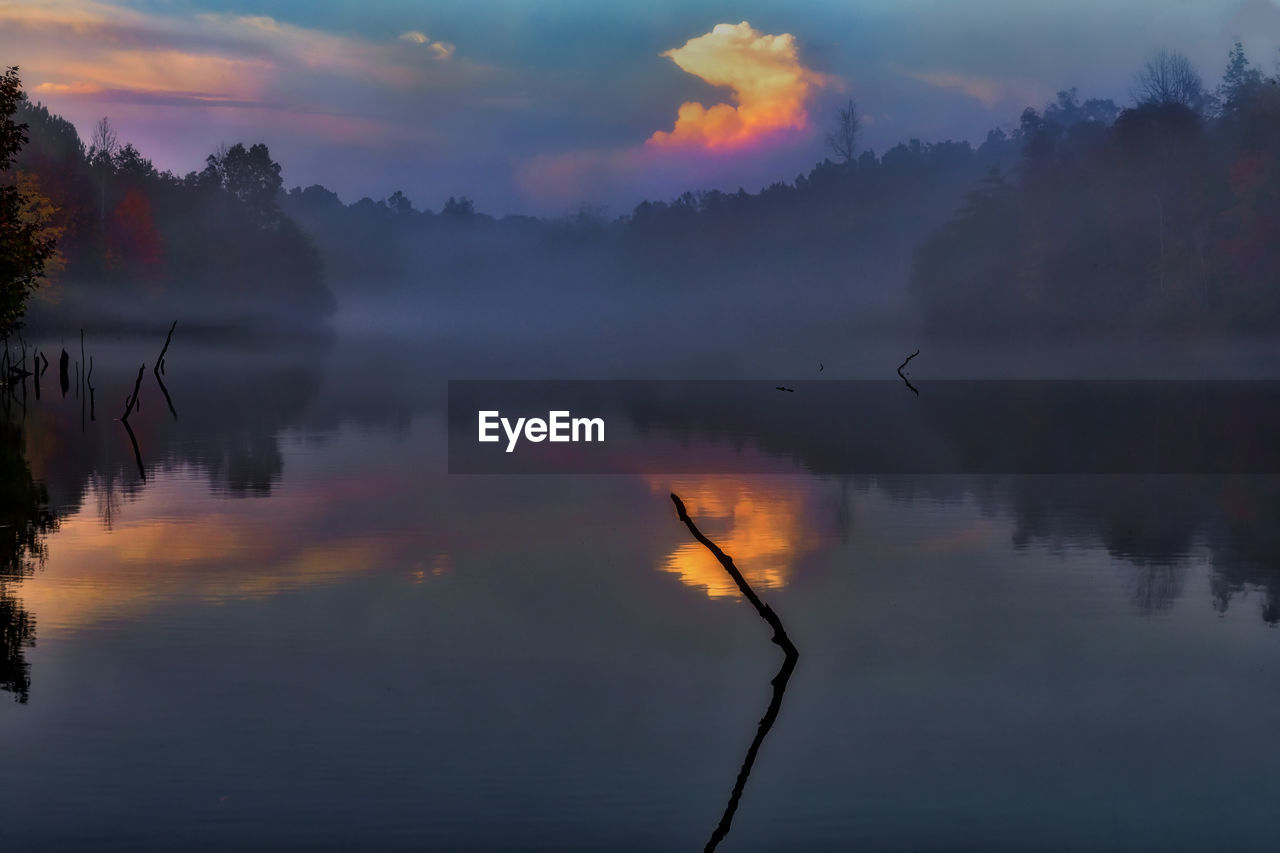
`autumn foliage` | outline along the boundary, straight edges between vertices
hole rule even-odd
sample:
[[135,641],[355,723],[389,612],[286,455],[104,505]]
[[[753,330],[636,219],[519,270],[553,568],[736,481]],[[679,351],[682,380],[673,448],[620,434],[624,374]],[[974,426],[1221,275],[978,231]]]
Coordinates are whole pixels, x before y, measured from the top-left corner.
[[160,234],[155,225],[150,201],[138,188],[129,188],[111,214],[107,229],[106,258],[109,265],[131,270],[150,279],[157,279],[162,275],[163,249]]

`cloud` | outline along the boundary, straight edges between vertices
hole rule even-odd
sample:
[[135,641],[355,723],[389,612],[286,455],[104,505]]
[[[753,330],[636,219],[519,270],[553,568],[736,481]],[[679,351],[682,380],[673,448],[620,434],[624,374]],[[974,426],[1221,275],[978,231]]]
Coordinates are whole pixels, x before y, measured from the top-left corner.
[[38,94],[71,95],[96,95],[103,91],[102,87],[94,84],[81,82],[73,83],[55,83],[45,82],[34,87],[32,91]]
[[384,87],[408,92],[445,84],[438,61],[453,58],[456,46],[411,30],[398,39],[374,40],[294,25],[263,15],[149,13],[94,0],[52,0],[39,4],[0,4],[0,29],[5,33],[6,51],[16,55],[33,90],[53,96],[73,95],[86,100],[101,92],[101,100],[115,102],[131,92],[138,100],[169,94],[172,102],[251,103],[287,110],[296,107],[304,111],[341,109],[332,92],[354,88]]
[[783,162],[793,162],[798,151],[809,142],[803,132],[810,128],[808,105],[818,87],[837,85],[838,81],[802,66],[795,39],[791,34],[763,35],[746,22],[718,25],[711,31],[661,55],[705,82],[730,89],[730,102],[709,107],[691,101],[680,105],[673,130],[655,132],[644,141],[607,148],[586,148],[535,155],[524,159],[515,169],[515,184],[527,200],[568,208],[587,199],[634,198],[716,187],[729,190],[745,184],[755,185]]
[[456,48],[454,44],[430,39],[425,33],[415,30],[411,30],[400,34],[399,39],[405,41],[424,46],[430,51],[435,58],[442,60],[448,60],[454,55]]
[[933,87],[959,92],[982,103],[985,107],[991,108],[1006,101],[1024,105],[1042,100],[1044,95],[1034,87],[997,78],[944,70],[908,70],[903,72],[908,77]]
[[708,108],[698,102],[681,104],[673,130],[656,132],[647,140],[650,146],[677,148],[689,147],[713,150],[739,149],[783,131],[802,131],[809,128],[807,105],[815,89],[827,84],[828,78],[801,65],[795,39],[791,34],[769,35],[760,33],[745,21],[738,24],[717,24],[712,31],[662,54],[683,70],[715,86],[730,88],[732,103],[719,103]]
[[592,197],[601,188],[615,189],[620,185],[626,185],[650,167],[654,158],[637,145],[629,148],[607,149],[584,149],[554,154],[540,154],[527,159],[517,168],[515,175],[516,185],[527,198],[568,207]]
[[171,89],[160,91],[149,91],[138,89],[105,88],[91,83],[41,83],[30,90],[37,95],[58,97],[67,100],[85,100],[103,104],[107,103],[164,106],[230,107],[268,109],[278,108],[279,105],[254,101],[238,100],[214,93]]

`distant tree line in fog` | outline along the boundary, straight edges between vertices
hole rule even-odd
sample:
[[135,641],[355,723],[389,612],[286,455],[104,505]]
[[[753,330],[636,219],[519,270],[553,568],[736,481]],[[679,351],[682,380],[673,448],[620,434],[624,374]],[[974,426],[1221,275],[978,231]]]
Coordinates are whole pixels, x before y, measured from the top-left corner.
[[1280,329],[1280,120],[1280,84],[1251,65],[1239,43],[1232,50],[1222,83],[1211,93],[1184,57],[1162,52],[1145,65],[1135,89],[1136,104],[1112,116],[1093,101],[1081,106],[1070,91],[1042,112],[1026,109],[1020,120],[1021,156],[1014,173],[994,172],[969,193],[953,217],[920,248],[912,280],[913,292],[929,326],[967,333],[1018,328],[1032,334],[1100,329],[1118,332],[1151,329],[1258,332]]
[[305,318],[320,318],[341,304],[379,293],[417,292],[435,299],[507,285],[515,276],[544,291],[572,279],[608,288],[755,293],[769,287],[828,295],[846,291],[893,306],[935,332],[1041,335],[1146,331],[1263,332],[1280,328],[1280,197],[1280,85],[1252,65],[1237,43],[1219,85],[1210,90],[1184,56],[1166,51],[1153,56],[1137,74],[1129,107],[1064,91],[1044,109],[1027,108],[1012,131],[994,130],[976,147],[967,142],[903,142],[880,154],[858,148],[860,126],[853,101],[840,110],[826,136],[836,158],[758,193],[705,191],[642,204],[619,218],[588,207],[562,219],[485,215],[466,198],[450,198],[438,212],[418,209],[404,193],[346,204],[322,185],[283,190],[279,169],[264,145],[221,147],[201,170],[181,177],[157,170],[131,145],[118,146],[106,122],[86,146],[68,122],[29,102],[19,110],[32,139],[17,161],[36,216],[59,242],[47,298],[95,292],[108,298],[162,303],[167,297],[254,309],[269,303]]

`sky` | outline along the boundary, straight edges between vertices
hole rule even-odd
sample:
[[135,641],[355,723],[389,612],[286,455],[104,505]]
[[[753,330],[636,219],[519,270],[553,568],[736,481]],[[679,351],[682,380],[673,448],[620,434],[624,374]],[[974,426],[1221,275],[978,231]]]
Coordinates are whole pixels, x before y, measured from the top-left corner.
[[689,189],[757,190],[776,181],[790,181],[829,154],[823,138],[840,106],[854,99],[863,122],[861,145],[880,152],[903,140],[967,139],[978,144],[992,127],[1013,127],[1025,106],[1043,107],[1061,89],[1076,86],[1081,96],[1129,101],[1135,73],[1145,57],[1162,47],[1184,52],[1212,87],[1220,78],[1229,48],[1238,38],[1263,72],[1274,73],[1280,54],[1280,7],[1275,0],[790,0],[648,0],[636,3],[577,0],[134,0],[0,0],[0,65],[19,65],[29,95],[72,121],[86,140],[102,115],[162,170],[195,171],[219,144],[266,142],[290,186],[322,183],[347,201],[404,191],[419,208],[439,210],[446,197],[468,195],[485,212],[559,215],[588,205],[619,216],[644,199],[670,199]]

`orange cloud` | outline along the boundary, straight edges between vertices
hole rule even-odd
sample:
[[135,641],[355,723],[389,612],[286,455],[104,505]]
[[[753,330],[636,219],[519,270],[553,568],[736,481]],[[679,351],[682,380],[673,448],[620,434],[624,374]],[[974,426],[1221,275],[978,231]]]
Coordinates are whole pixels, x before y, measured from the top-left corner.
[[102,87],[95,84],[81,82],[65,83],[54,83],[47,82],[36,85],[32,91],[38,94],[69,95],[91,95],[98,94],[103,91]]
[[[39,4],[0,4],[0,29],[33,90],[47,95],[118,101],[172,94],[172,102],[251,103],[270,108],[332,111],[334,104],[323,103],[325,87],[307,88],[317,73],[409,92],[442,84],[445,62],[455,56],[455,46],[412,30],[395,39],[377,41],[293,25],[267,16],[206,13],[188,15],[148,13],[96,0],[50,0]],[[299,95],[315,103],[295,103]]]
[[424,32],[412,30],[403,33],[398,37],[402,40],[425,46],[436,59],[445,60],[449,59],[454,55],[456,48],[454,44],[431,39]]
[[698,102],[685,102],[679,109],[676,122],[671,132],[657,131],[647,140],[650,145],[665,147],[697,147],[709,150],[738,149],[778,131],[803,130],[809,128],[807,105],[814,89],[827,84],[827,78],[801,65],[794,37],[789,34],[773,35],[761,34],[744,21],[738,24],[718,24],[708,33],[662,54],[683,70],[715,86],[730,88],[732,103],[720,103],[708,108]]

